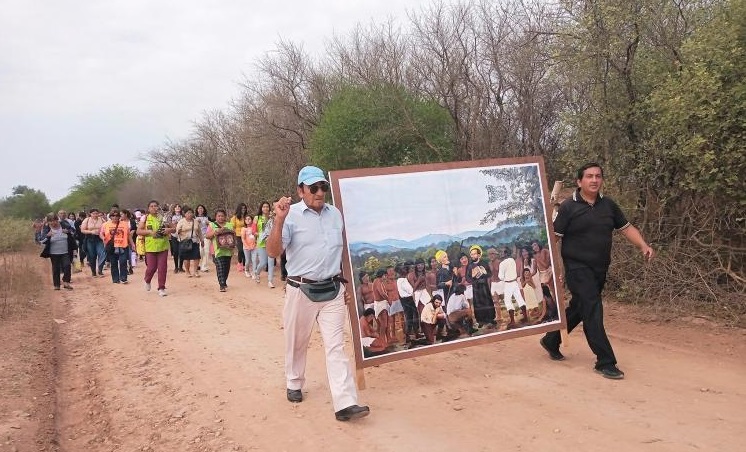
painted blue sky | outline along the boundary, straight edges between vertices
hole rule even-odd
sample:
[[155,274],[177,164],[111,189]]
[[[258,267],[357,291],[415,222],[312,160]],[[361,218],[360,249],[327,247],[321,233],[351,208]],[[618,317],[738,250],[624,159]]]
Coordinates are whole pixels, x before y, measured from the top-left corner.
[[[499,185],[495,178],[481,174],[480,170],[494,167],[479,167],[436,171],[340,179],[339,183],[344,212],[347,238],[349,243],[364,242],[374,242],[390,238],[410,240],[429,234],[454,234],[474,230],[488,231],[494,229],[495,223],[480,226],[480,221],[492,205],[488,204],[486,185]],[[498,217],[496,223],[506,219]]]

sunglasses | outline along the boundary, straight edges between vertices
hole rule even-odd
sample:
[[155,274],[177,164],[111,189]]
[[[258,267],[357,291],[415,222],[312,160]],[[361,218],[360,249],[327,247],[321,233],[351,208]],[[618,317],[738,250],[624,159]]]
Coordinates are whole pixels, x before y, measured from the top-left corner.
[[327,182],[321,182],[308,186],[308,188],[311,194],[316,194],[320,188],[323,192],[327,192],[330,190],[330,186]]

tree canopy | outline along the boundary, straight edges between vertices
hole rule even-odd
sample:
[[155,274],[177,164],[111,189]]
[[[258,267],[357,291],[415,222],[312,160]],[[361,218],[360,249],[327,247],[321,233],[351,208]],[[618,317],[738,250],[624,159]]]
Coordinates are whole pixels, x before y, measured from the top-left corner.
[[27,219],[38,218],[42,217],[51,211],[51,207],[46,195],[41,191],[23,185],[13,187],[11,196],[0,199],[0,216],[4,216]]
[[310,143],[311,161],[326,170],[339,169],[391,166],[448,161],[453,159],[454,153],[453,122],[447,111],[435,102],[418,99],[403,88],[390,85],[379,85],[371,87],[347,86],[339,90],[332,98],[324,110],[319,123],[312,133]]
[[119,191],[132,181],[140,177],[140,173],[134,168],[117,164],[113,164],[93,174],[86,174],[78,177],[79,181],[72,189],[68,195],[55,203],[55,207],[65,208],[69,210],[79,210],[91,208],[107,209],[113,204],[119,202]]

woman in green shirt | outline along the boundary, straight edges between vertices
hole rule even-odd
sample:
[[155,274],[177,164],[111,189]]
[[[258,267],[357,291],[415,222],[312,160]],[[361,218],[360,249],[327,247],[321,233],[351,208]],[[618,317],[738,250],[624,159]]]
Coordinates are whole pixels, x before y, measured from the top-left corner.
[[[230,270],[231,260],[236,241],[235,240],[235,233],[232,224],[227,221],[227,212],[223,209],[217,209],[215,215],[215,221],[209,225],[206,237],[213,240],[213,245],[214,249],[216,272],[219,285],[221,292],[225,292],[227,288],[227,280]],[[228,231],[233,238],[233,247],[221,247],[218,238]]]
[[169,235],[175,232],[175,227],[169,223],[165,222],[160,215],[159,203],[153,199],[148,205],[148,214],[142,217],[138,226],[137,233],[140,236],[144,236],[146,270],[144,278],[145,286],[146,291],[150,291],[152,278],[157,271],[158,274],[158,294],[163,297],[167,295],[165,288],[168,262],[169,244]]
[[268,286],[274,289],[273,279],[275,263],[275,258],[269,257],[266,250],[266,239],[272,226],[272,219],[270,215],[271,209],[270,202],[264,201],[260,206],[258,213],[255,220],[257,227],[257,243],[256,252],[258,257],[254,268],[255,280],[257,284],[260,283],[260,275],[262,270],[266,267],[268,272]]

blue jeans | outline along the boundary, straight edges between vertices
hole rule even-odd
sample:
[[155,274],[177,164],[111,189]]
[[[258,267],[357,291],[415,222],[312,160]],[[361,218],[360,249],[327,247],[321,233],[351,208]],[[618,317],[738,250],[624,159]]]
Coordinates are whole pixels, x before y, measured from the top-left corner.
[[86,241],[87,249],[87,256],[89,265],[93,274],[102,273],[106,260],[106,255],[103,242],[100,238],[90,238],[93,236],[89,236]]
[[124,248],[120,254],[114,254],[108,257],[111,265],[111,277],[113,283],[123,282],[127,281],[129,256],[129,248]]
[[244,264],[246,272],[253,271],[255,266],[255,250],[244,249],[242,250],[244,257]]
[[274,271],[275,263],[275,258],[269,258],[265,247],[258,247],[254,250],[258,257],[256,264],[254,268],[255,277],[259,277],[264,267],[268,265],[268,275],[269,281],[273,280]]

